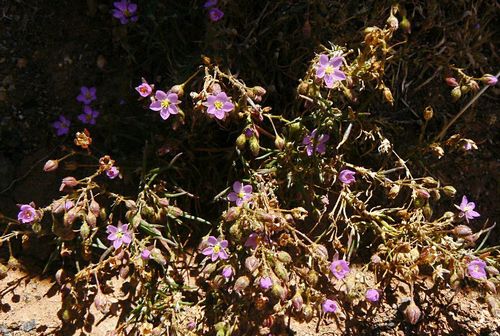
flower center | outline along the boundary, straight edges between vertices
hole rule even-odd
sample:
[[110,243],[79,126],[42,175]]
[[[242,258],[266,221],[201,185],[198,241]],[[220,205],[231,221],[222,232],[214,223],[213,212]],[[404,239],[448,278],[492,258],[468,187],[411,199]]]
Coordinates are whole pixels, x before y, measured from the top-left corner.
[[214,253],[220,253],[218,252],[222,249],[221,248],[218,244],[216,245],[214,245],[213,250]]
[[223,103],[221,101],[217,101],[214,103],[214,107],[218,110],[221,110],[223,106]]
[[123,232],[119,231],[116,233],[117,238],[120,239],[123,237]]
[[24,217],[28,219],[31,219],[32,217],[32,213],[29,211],[25,211],[24,213]]
[[328,65],[325,69],[325,73],[329,75],[330,75],[334,72],[334,68],[330,65]]
[[123,15],[127,17],[130,17],[131,15],[131,14],[127,8],[124,12],[123,10]]
[[170,104],[170,101],[167,99],[163,100],[161,102],[161,107],[164,108],[168,108]]
[[147,91],[148,91],[146,87],[142,87],[139,89],[141,93],[147,93]]
[[238,193],[238,197],[240,198],[244,198],[245,194],[243,191],[241,191]]

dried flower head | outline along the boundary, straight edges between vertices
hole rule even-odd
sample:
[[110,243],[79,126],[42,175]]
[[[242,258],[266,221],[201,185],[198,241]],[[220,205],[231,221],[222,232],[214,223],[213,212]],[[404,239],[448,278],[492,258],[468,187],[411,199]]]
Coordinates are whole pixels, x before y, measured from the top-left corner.
[[202,252],[202,254],[206,256],[210,256],[212,261],[213,262],[220,258],[220,259],[224,260],[228,258],[228,253],[227,255],[226,249],[228,246],[228,242],[227,240],[223,240],[220,238],[218,239],[213,236],[209,236],[207,239],[208,247],[205,248]]
[[76,145],[82,148],[83,149],[88,149],[88,148],[92,143],[92,139],[88,130],[86,129],[85,128],[83,132],[77,132],[74,141],[75,145]]

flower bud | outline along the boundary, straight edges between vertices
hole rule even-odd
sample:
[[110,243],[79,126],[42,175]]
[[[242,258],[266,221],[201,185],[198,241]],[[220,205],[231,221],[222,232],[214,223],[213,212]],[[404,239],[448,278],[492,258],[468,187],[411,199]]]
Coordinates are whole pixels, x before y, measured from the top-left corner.
[[45,164],[43,168],[44,171],[46,172],[50,172],[56,170],[58,167],[59,161],[57,160],[48,160]]
[[291,212],[294,219],[300,220],[304,220],[307,216],[308,215],[308,211],[302,207],[296,207],[298,208],[293,208]]
[[250,273],[252,273],[258,268],[260,263],[258,259],[254,256],[250,256],[245,259],[245,266]]
[[498,78],[490,74],[486,74],[480,79],[484,84],[488,85],[493,86],[497,84],[498,80]]
[[479,90],[479,86],[477,82],[473,80],[471,80],[468,84],[469,88],[474,92],[477,92]]
[[255,156],[257,156],[259,154],[260,148],[259,140],[255,137],[253,137],[249,139],[249,146],[251,153]]
[[229,232],[232,238],[233,238],[236,240],[241,240],[243,235],[242,230],[241,232],[240,224],[237,222],[230,227]]
[[99,216],[100,209],[100,205],[93,199],[92,200],[90,203],[89,208],[90,212],[92,212],[96,217]]
[[391,14],[387,20],[387,25],[388,23],[389,29],[390,29],[394,31],[398,29],[399,25],[398,19],[391,13]]
[[97,218],[93,212],[89,211],[86,216],[85,218],[87,223],[92,227],[95,227],[97,222]]
[[421,315],[421,311],[417,305],[415,304],[413,300],[411,300],[409,304],[404,311],[404,315],[406,320],[411,324],[415,325],[418,321]]
[[302,309],[303,305],[303,299],[301,294],[298,290],[293,297],[291,301],[292,301],[292,306],[298,311],[300,311]]
[[456,190],[453,186],[446,186],[442,188],[442,190],[446,196],[451,197],[455,197],[457,191]]
[[247,139],[246,135],[243,133],[239,135],[236,140],[236,147],[240,150],[244,150]]
[[471,89],[472,88],[468,85],[462,85],[461,87],[460,85],[460,90],[462,94],[464,94],[468,93]]
[[184,94],[184,85],[175,85],[171,87],[170,92],[177,94],[179,98],[183,98],[182,97]]
[[317,283],[319,279],[318,275],[315,271],[311,270],[307,273],[306,278],[307,279],[305,279],[308,284],[314,287]]
[[451,77],[446,77],[445,80],[446,84],[451,87],[457,87],[459,84],[456,79],[457,78]]
[[277,253],[277,259],[285,264],[287,264],[291,262],[292,260],[291,256],[286,252],[285,251],[281,251]]
[[232,207],[228,209],[224,215],[224,220],[227,222],[231,222],[235,220],[240,216],[241,212],[241,208],[239,207]]
[[250,279],[246,276],[241,276],[237,278],[233,287],[233,289],[237,292],[241,293],[243,290],[247,288],[250,283]]
[[276,135],[274,143],[276,148],[280,150],[283,150],[286,144],[284,139],[278,135]]
[[55,275],[56,282],[60,285],[62,285],[66,277],[66,275],[64,269],[63,270],[62,268],[58,270]]
[[216,268],[216,264],[215,263],[211,263],[207,265],[206,266],[203,270],[203,273],[207,275],[207,276],[214,272]]
[[277,298],[283,300],[285,300],[287,296],[287,291],[284,287],[277,283],[276,283],[272,286],[271,293]]
[[458,225],[452,230],[450,231],[456,236],[467,236],[472,234],[472,232],[471,228],[465,225]]
[[451,92],[452,101],[455,102],[459,99],[460,99],[462,92],[461,93],[461,89],[458,85],[457,87],[453,88]]
[[59,191],[64,191],[62,190],[66,187],[73,187],[79,184],[78,183],[78,182],[74,177],[70,176],[69,177],[65,177],[62,181]]
[[276,261],[274,267],[275,274],[277,275],[279,279],[283,280],[285,283],[289,282],[289,275],[287,270],[283,263]]
[[403,18],[400,24],[400,26],[403,30],[405,32],[408,34],[411,33],[411,24],[409,20],[408,20],[406,16],[403,16]]
[[423,114],[424,120],[427,121],[431,119],[432,119],[434,112],[432,108],[432,107],[429,106],[425,108]]
[[377,264],[381,263],[381,259],[379,255],[375,254],[373,255],[372,255],[371,259],[371,263],[376,264]]
[[82,238],[82,240],[84,240],[88,237],[90,233],[90,229],[89,225],[85,222],[81,225],[80,230],[80,235]]
[[391,105],[395,104],[394,103],[393,95],[392,94],[389,88],[385,87],[384,87],[383,91],[383,95],[386,101]]

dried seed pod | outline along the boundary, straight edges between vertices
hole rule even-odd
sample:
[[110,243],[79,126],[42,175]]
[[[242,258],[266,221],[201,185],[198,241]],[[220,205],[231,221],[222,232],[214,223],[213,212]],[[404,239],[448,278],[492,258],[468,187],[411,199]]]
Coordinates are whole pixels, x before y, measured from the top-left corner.
[[259,267],[260,263],[260,261],[254,256],[250,256],[245,259],[245,266],[250,273],[252,273]]
[[450,232],[456,236],[462,237],[463,236],[467,236],[472,234],[472,232],[471,228],[465,225],[458,225]]
[[297,291],[293,297],[292,300],[292,306],[298,311],[300,311],[302,309],[303,305],[304,302],[300,291]]
[[310,322],[312,319],[314,315],[314,311],[312,307],[309,305],[305,305],[303,308],[302,313],[304,318],[306,322]]
[[246,142],[247,142],[247,138],[245,134],[243,133],[237,137],[237,138],[235,143],[237,148],[240,150],[244,150]]
[[260,148],[259,140],[255,137],[253,137],[249,139],[249,146],[251,153],[255,156],[257,156],[259,154]]
[[289,274],[286,268],[282,262],[276,261],[274,265],[274,270],[279,279],[283,280],[285,283],[289,282]]
[[250,278],[249,280],[248,276],[241,276],[237,278],[233,287],[233,288],[235,291],[240,293],[247,288],[250,283]]
[[285,264],[291,263],[292,259],[290,255],[290,254],[284,251],[279,251],[277,254],[277,256],[278,260],[279,260]]
[[446,196],[454,198],[457,192],[457,190],[452,186],[446,186],[442,188],[442,190]]
[[462,96],[461,87],[459,86],[457,86],[453,88],[451,92],[452,101],[454,102],[461,98],[461,94]]
[[104,294],[99,290],[94,299],[94,304],[97,310],[104,314],[107,314],[109,311],[111,303],[110,302]]
[[240,216],[241,212],[241,208],[239,207],[230,207],[225,213],[223,217],[226,222],[231,222],[235,220]]
[[490,276],[494,277],[498,275],[499,275],[499,273],[498,269],[490,265],[489,265],[485,267],[486,270]]
[[287,296],[287,291],[284,287],[277,283],[276,283],[272,285],[271,293],[277,298],[283,300],[285,300]]
[[389,191],[388,194],[389,199],[395,199],[399,193],[400,191],[400,186],[396,184],[392,186]]
[[418,306],[417,306],[413,300],[412,299],[404,311],[404,315],[406,320],[411,324],[415,325],[418,321],[419,320],[421,315],[421,311]]

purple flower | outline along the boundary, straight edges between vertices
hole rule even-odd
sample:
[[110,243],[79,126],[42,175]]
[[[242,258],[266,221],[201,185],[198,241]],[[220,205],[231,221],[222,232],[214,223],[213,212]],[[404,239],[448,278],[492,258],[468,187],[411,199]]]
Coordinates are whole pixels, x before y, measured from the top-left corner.
[[202,252],[203,255],[207,256],[211,256],[211,258],[212,262],[213,262],[220,258],[224,260],[228,258],[228,255],[225,249],[226,249],[228,245],[228,241],[215,238],[214,236],[209,236],[207,240],[209,247],[206,247]]
[[136,87],[135,86],[135,90],[143,97],[146,97],[150,95],[152,92],[152,88],[147,82],[143,82],[143,83]]
[[308,156],[312,156],[314,148],[315,148],[315,152],[319,153],[320,154],[324,154],[326,150],[326,146],[325,144],[329,139],[329,135],[323,134],[317,136],[317,129],[314,129],[310,134],[304,137],[303,141],[303,145],[306,145],[306,151]]
[[119,221],[118,226],[108,225],[107,228],[107,233],[109,234],[107,238],[108,240],[113,242],[113,247],[116,249],[120,248],[123,245],[127,245],[131,243],[132,239],[131,233],[128,229],[129,224],[125,224],[123,225]]
[[368,289],[366,292],[365,297],[369,302],[374,303],[378,301],[380,297],[380,294],[378,290],[374,289]]
[[65,135],[69,133],[69,128],[71,123],[69,119],[62,115],[60,115],[59,118],[59,120],[54,122],[52,125],[56,130],[56,134],[59,136]]
[[106,175],[111,179],[115,179],[118,175],[119,177],[120,171],[119,173],[119,168],[115,166],[113,166],[106,170]]
[[85,105],[83,109],[83,113],[78,116],[78,118],[82,123],[86,124],[95,125],[96,121],[96,119],[99,115],[99,111],[93,110],[90,106],[86,105]]
[[335,313],[338,309],[339,307],[336,301],[328,299],[327,299],[323,302],[322,307],[324,312],[327,313]]
[[36,210],[32,207],[34,206],[27,204],[25,204],[20,206],[20,210],[18,214],[18,220],[22,222],[23,223],[30,223],[36,220],[38,216],[37,215]]
[[475,202],[469,202],[466,196],[464,195],[461,202],[460,206],[454,205],[457,209],[461,210],[461,212],[458,216],[463,217],[465,216],[467,223],[469,219],[473,219],[477,217],[480,217],[480,214],[478,212],[474,211],[475,206]]
[[220,92],[216,95],[211,95],[207,97],[207,101],[202,104],[207,107],[207,114],[214,115],[217,119],[221,120],[225,118],[226,114],[234,109],[234,105],[231,101],[230,96],[229,98],[225,92]]
[[346,79],[344,72],[339,69],[342,64],[342,57],[334,57],[330,58],[326,55],[322,54],[320,56],[318,64],[316,66],[316,78],[323,79],[325,83],[327,88],[332,88],[335,82],[340,81]]
[[80,93],[77,97],[77,101],[81,102],[86,105],[90,104],[92,101],[96,100],[96,88],[94,87],[87,88],[89,87],[82,86],[80,89]]
[[129,1],[127,0],[120,0],[122,1],[114,2],[113,4],[115,8],[114,10],[113,8],[113,17],[119,19],[121,24],[126,24],[130,22],[136,22],[138,18],[136,14],[137,8],[137,4],[133,3],[129,3]]
[[342,170],[339,174],[339,180],[343,183],[348,185],[354,182],[355,182],[355,176],[356,172],[351,170],[345,169],[346,170]]
[[232,277],[233,273],[233,268],[230,266],[226,266],[222,271],[222,276],[226,279],[230,279]]
[[209,17],[212,22],[216,22],[222,19],[224,15],[224,12],[217,8],[213,8],[209,10]]
[[251,198],[252,194],[252,186],[250,185],[245,185],[238,181],[237,181],[233,183],[233,189],[234,191],[228,194],[227,199],[231,202],[235,202],[237,206],[241,206],[244,202]]
[[208,0],[204,3],[203,7],[205,8],[209,8],[214,6],[217,5],[218,1],[219,0]]
[[265,290],[268,290],[273,284],[273,282],[271,278],[267,276],[265,277],[261,277],[260,280],[260,287]]
[[486,264],[483,260],[479,259],[475,259],[470,262],[467,266],[467,268],[469,276],[475,279],[486,279],[487,277],[485,268]]
[[338,259],[340,260],[335,260],[331,263],[330,268],[331,271],[334,276],[339,280],[343,279],[350,271],[348,262],[342,259]]
[[160,111],[160,115],[164,120],[168,119],[171,114],[178,114],[178,110],[177,106],[180,102],[176,93],[169,92],[165,93],[164,91],[158,90],[155,95],[156,101],[150,104],[150,109],[154,111]]

